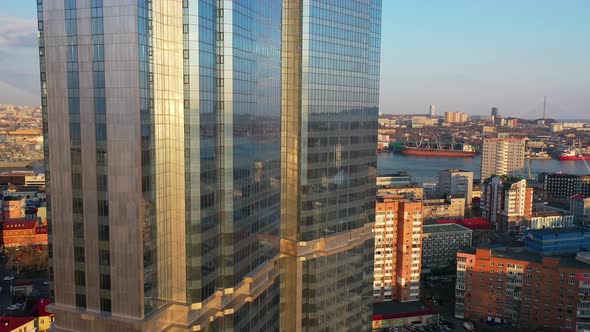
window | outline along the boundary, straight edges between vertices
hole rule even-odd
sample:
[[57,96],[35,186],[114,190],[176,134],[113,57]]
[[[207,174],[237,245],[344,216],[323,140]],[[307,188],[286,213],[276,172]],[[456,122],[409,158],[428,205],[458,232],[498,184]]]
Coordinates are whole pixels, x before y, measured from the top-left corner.
[[100,274],[100,288],[106,290],[110,290],[111,288],[111,280],[110,275],[102,274]]
[[75,282],[76,286],[85,286],[85,272],[83,271],[76,270],[75,273]]
[[111,300],[109,299],[101,298],[100,301],[100,305],[101,311],[107,312],[111,312]]

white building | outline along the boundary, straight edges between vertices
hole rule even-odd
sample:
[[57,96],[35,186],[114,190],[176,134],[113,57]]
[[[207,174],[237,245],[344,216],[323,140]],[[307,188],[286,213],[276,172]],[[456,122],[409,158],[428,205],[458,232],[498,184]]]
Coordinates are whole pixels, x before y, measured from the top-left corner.
[[502,139],[498,138],[486,138],[483,142],[481,172],[481,178],[482,182],[486,179],[493,175],[521,175],[524,169],[525,139],[509,138]]
[[439,172],[439,183],[438,188],[440,196],[441,195],[447,194],[453,197],[462,197],[466,199],[466,206],[471,206],[472,201],[473,179],[473,173],[474,172],[456,169],[448,169]]
[[574,215],[564,215],[558,212],[552,211],[545,211],[543,212],[534,212],[530,218],[529,227],[530,229],[553,228],[561,228],[570,227],[574,226]]

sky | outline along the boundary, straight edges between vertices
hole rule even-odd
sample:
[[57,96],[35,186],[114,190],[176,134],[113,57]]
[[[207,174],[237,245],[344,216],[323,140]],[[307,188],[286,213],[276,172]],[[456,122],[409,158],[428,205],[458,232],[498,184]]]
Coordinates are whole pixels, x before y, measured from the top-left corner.
[[[542,116],[543,97],[547,95],[547,113],[550,118],[590,118],[590,13],[590,0],[383,0],[383,8],[380,109],[382,113],[426,113],[431,104],[435,104],[438,114],[448,111],[459,111],[471,114],[489,114],[490,107],[498,107],[503,115],[537,118]],[[38,105],[39,101],[38,65],[36,43],[35,0],[0,0],[0,103]]]

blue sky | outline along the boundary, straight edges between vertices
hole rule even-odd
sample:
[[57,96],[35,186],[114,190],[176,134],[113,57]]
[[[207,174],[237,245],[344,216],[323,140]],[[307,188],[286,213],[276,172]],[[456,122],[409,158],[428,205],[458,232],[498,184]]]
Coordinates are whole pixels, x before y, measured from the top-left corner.
[[[544,94],[548,99],[548,115],[559,118],[590,118],[590,0],[383,0],[381,111],[385,113],[424,113],[430,104],[435,104],[439,113],[446,111],[462,111],[471,114],[487,114],[492,106],[499,106],[501,114],[522,116],[528,118],[540,117]],[[0,103],[38,104],[38,67],[35,43],[35,0],[0,0]]]

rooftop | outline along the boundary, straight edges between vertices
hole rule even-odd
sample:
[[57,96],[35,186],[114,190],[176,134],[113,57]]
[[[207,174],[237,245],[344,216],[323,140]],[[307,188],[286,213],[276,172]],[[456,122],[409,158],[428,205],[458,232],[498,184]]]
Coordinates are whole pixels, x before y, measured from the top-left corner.
[[423,233],[437,233],[452,232],[471,231],[471,230],[458,224],[434,224],[432,225],[424,225],[423,228]]
[[492,229],[495,227],[485,219],[481,217],[476,218],[457,219],[451,220],[437,220],[437,224],[458,224],[472,230],[477,230]]
[[527,233],[532,233],[540,235],[549,235],[553,234],[557,235],[562,234],[581,233],[585,233],[589,231],[588,230],[578,227],[567,227],[565,228],[546,228],[527,230]]
[[590,198],[590,197],[580,194],[577,194],[572,196],[569,198],[576,200],[584,200]]
[[[491,251],[491,257],[511,259],[542,264],[544,258],[553,258],[559,259],[559,266],[568,267],[584,269],[590,268],[590,265],[583,262],[577,259],[575,254],[571,254],[556,256],[543,256],[539,254],[528,251],[522,247],[505,247],[501,248],[479,248],[482,249],[487,249]],[[475,255],[477,249],[475,248],[462,246],[459,250],[459,252]]]
[[5,196],[1,199],[4,201],[19,201],[25,199],[25,197],[23,196]]
[[557,216],[563,216],[563,213],[561,213],[557,211],[537,211],[539,212],[534,212],[532,213],[532,217],[540,217]]
[[0,320],[0,332],[9,332],[17,329],[30,322],[36,318],[32,317],[1,317]]

